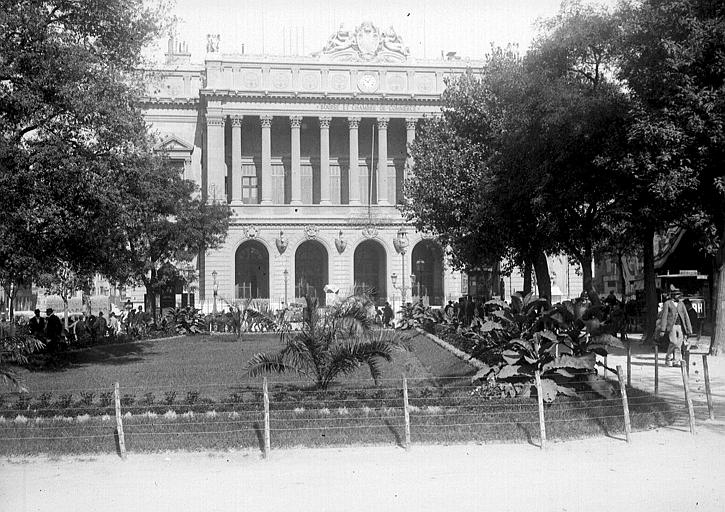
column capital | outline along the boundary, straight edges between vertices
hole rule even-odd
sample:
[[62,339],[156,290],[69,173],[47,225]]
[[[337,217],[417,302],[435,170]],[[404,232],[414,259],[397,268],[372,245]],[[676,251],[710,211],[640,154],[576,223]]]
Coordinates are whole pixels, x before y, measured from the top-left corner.
[[359,125],[359,123],[361,119],[360,117],[348,117],[348,122],[350,130],[351,129],[357,129]]
[[302,116],[300,115],[293,115],[289,116],[290,126],[293,128],[300,128],[302,120]]
[[377,125],[379,129],[387,129],[388,125],[389,119],[388,117],[378,117],[377,120]]
[[330,116],[320,116],[318,117],[320,125],[320,128],[329,128],[332,117]]
[[406,118],[405,117],[406,128],[410,130],[415,129],[418,118],[410,117]]
[[264,115],[260,115],[260,119],[262,128],[270,128],[271,126],[272,121],[273,117],[274,116],[266,114]]
[[242,125],[243,117],[242,115],[232,115],[231,118],[232,126],[235,127],[239,127]]
[[223,126],[225,121],[224,117],[220,115],[210,114],[206,114],[206,122],[207,126]]

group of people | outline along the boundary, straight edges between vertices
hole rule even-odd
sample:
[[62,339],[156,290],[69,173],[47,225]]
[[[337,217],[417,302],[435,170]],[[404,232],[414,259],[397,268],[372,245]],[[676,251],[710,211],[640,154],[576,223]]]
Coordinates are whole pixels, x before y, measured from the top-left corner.
[[448,317],[457,319],[461,324],[470,325],[473,320],[476,316],[483,317],[484,313],[484,303],[480,301],[476,302],[470,297],[466,296],[459,298],[458,302],[456,302],[449,300],[448,303],[444,308],[444,312]]
[[92,313],[85,313],[81,316],[73,320],[66,330],[61,319],[55,314],[53,308],[47,308],[45,317],[42,317],[40,309],[36,309],[33,316],[28,323],[29,332],[36,338],[46,343],[48,351],[52,353],[59,351],[63,344],[73,341],[81,343],[95,343],[109,337],[114,337],[121,332],[132,333],[138,324],[146,321],[146,315],[140,305],[136,311],[128,304],[119,317],[113,310],[106,319],[103,311],[99,311],[97,316]]

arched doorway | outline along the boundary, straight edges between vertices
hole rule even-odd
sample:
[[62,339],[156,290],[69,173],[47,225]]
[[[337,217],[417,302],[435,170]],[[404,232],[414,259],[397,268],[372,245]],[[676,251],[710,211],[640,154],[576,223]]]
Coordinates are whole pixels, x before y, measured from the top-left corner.
[[240,299],[269,298],[269,253],[265,246],[261,243],[254,240],[250,240],[240,245],[235,254],[235,298]]
[[306,295],[318,298],[318,303],[321,307],[325,305],[325,295],[324,288],[328,281],[328,255],[324,246],[320,243],[313,240],[302,243],[297,249],[295,255],[295,297],[301,297]]
[[430,304],[434,306],[442,306],[444,302],[443,275],[444,270],[443,263],[443,253],[438,244],[429,240],[424,240],[416,244],[412,252],[411,261],[413,269],[413,273],[416,277],[416,284],[413,288],[413,295],[416,297],[423,297],[427,296]]
[[386,252],[383,246],[375,240],[368,240],[357,246],[354,255],[354,277],[355,293],[362,292],[368,294],[379,304],[383,303],[387,299],[386,278]]

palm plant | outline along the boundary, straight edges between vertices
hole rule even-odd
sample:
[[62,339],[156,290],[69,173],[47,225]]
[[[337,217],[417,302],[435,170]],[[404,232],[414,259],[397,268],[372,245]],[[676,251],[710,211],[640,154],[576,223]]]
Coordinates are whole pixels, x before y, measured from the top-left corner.
[[27,364],[29,354],[44,348],[44,344],[39,340],[28,334],[18,333],[16,325],[10,324],[0,324],[0,380],[5,384],[10,384],[19,391],[23,392],[27,391],[20,381],[19,375],[15,368],[16,365]]
[[333,306],[319,310],[315,299],[306,296],[306,308],[303,315],[302,328],[298,331],[285,330],[280,334],[285,347],[277,354],[258,353],[249,359],[246,370],[251,377],[266,373],[294,373],[312,379],[319,389],[325,389],[340,376],[349,374],[366,364],[376,384],[382,375],[381,366],[382,361],[391,361],[393,353],[404,348],[397,340],[396,334],[373,328],[373,303],[365,296],[352,296]]

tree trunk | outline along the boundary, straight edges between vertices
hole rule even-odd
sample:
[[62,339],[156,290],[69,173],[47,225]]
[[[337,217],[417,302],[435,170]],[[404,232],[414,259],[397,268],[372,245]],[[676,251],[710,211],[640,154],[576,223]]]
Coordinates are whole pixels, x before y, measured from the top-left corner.
[[583,259],[579,262],[582,270],[583,286],[583,290],[587,295],[592,305],[599,305],[601,302],[599,295],[594,287],[592,265],[592,253],[590,249],[583,251],[584,255]]
[[[523,295],[525,296],[532,292],[532,264],[530,260],[526,260],[524,264],[523,275]],[[513,293],[513,289],[511,292]]]
[[539,297],[551,301],[551,279],[549,273],[548,263],[547,258],[544,252],[541,251],[536,254],[534,262],[534,269],[536,274],[536,278],[538,286]]
[[68,319],[68,299],[65,295],[61,297],[63,301],[64,307],[63,306],[64,320],[64,327],[67,332],[69,326]]
[[9,322],[12,324],[14,320],[14,308],[15,298],[17,294],[18,285],[14,283],[10,283],[8,297]]
[[622,292],[622,303],[626,303],[626,283],[624,273],[624,254],[620,252],[618,255],[619,271],[619,279]]
[[643,341],[650,342],[654,341],[658,309],[658,300],[656,288],[656,279],[654,263],[654,229],[647,229],[642,240],[643,248],[644,281],[645,299],[645,315]]
[[156,312],[156,297],[155,288],[157,281],[157,273],[155,269],[152,269],[150,279],[144,279],[144,285],[146,289],[146,296],[150,303],[150,307],[152,318],[154,323],[157,323]]
[[716,259],[717,271],[714,279],[716,291],[715,295],[716,301],[713,307],[715,323],[714,323],[709,351],[711,355],[716,356],[725,353],[725,240],[722,240],[720,250]]

